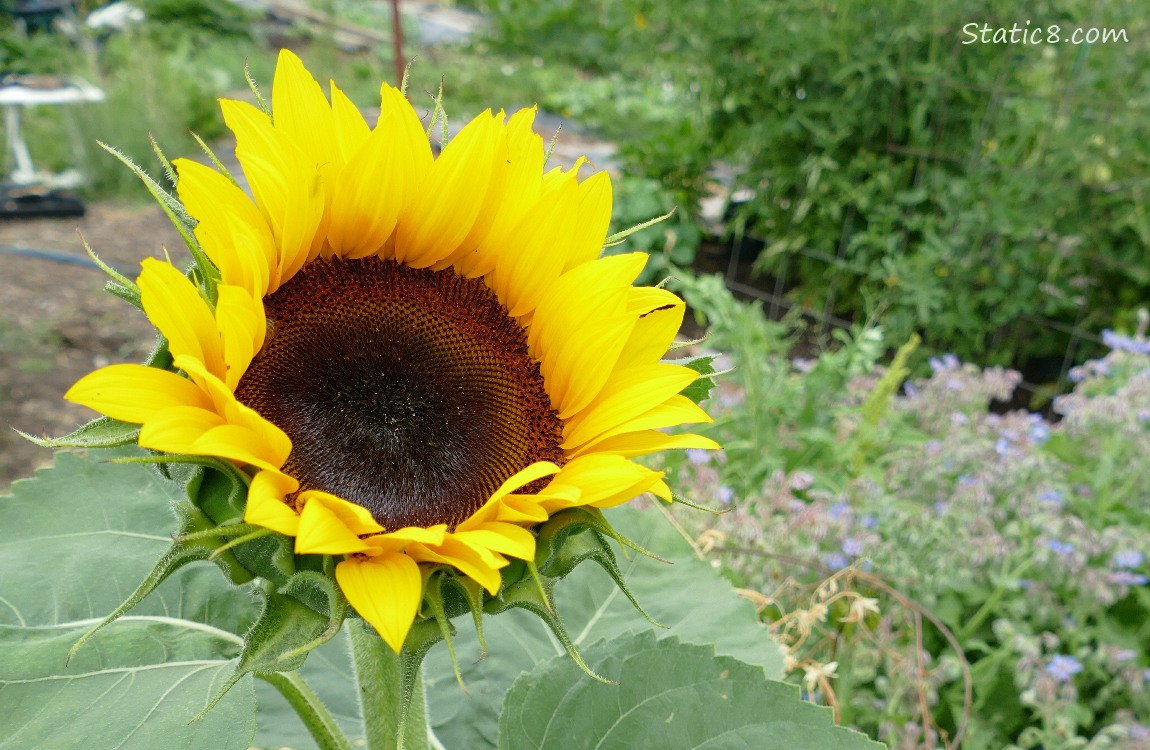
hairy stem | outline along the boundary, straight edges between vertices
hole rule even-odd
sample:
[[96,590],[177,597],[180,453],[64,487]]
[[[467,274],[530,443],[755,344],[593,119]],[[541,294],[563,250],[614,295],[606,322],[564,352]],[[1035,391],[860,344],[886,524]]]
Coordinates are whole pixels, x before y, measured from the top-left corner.
[[[364,621],[350,618],[347,622],[353,664],[365,729],[367,750],[430,750],[429,736],[422,678],[418,666],[405,665],[401,654],[396,654]],[[415,669],[415,674],[406,674],[404,669]]]

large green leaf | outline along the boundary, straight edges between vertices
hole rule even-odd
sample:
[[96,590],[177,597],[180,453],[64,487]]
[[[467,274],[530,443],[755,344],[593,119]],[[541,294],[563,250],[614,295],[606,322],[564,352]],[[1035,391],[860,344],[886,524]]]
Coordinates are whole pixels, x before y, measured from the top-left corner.
[[[670,564],[632,553],[629,560],[621,560],[628,586],[652,618],[667,629],[656,630],[656,637],[676,636],[688,643],[715,645],[717,652],[763,668],[770,679],[781,677],[782,655],[757,618],[753,605],[734,594],[729,583],[707,564],[696,558],[690,546],[654,507],[646,510],[624,507],[608,511],[606,517],[616,529],[648,550],[668,560]],[[438,645],[428,656],[425,668],[430,715],[434,731],[446,747],[456,750],[497,746],[499,716],[507,689],[520,674],[540,663],[565,652],[550,632],[537,618],[524,611],[514,610],[484,620],[489,656],[480,662],[480,650],[472,627],[463,617],[455,621],[461,631],[455,643],[467,695],[455,680],[446,650]],[[578,646],[654,627],[637,612],[604,571],[593,564],[583,564],[557,585],[555,594],[558,610]]]
[[517,679],[506,698],[500,724],[500,750],[555,750],[656,748],[660,750],[695,750],[740,747],[776,750],[815,748],[822,750],[877,750],[882,746],[853,731],[834,726],[832,711],[801,700],[797,687],[767,680],[762,670],[729,657],[716,656],[713,648],[683,643],[674,637],[657,640],[652,632],[646,632],[611,639],[588,648],[583,654],[592,670],[619,684],[609,685],[591,679],[568,659],[556,656]]
[[107,463],[116,452],[99,450],[91,455],[60,453],[55,467],[13,485],[13,495],[0,497],[0,681],[0,750],[40,747],[145,748],[224,750],[248,748],[255,731],[255,698],[250,676],[239,683],[207,714],[192,722],[235,669],[235,659],[258,606],[248,591],[229,586],[216,568],[204,562],[180,570],[124,617],[99,632],[67,662],[68,650],[82,635],[130,595],[169,547],[177,522],[169,507],[183,489],[146,466]]

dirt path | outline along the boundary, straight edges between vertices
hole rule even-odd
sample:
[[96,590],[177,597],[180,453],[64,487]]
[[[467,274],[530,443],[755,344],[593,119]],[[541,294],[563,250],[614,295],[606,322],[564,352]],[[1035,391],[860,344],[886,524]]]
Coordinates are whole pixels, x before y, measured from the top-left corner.
[[90,203],[87,216],[80,219],[47,219],[0,222],[0,494],[6,491],[12,480],[30,475],[35,468],[51,463],[52,452],[29,443],[13,430],[17,429],[36,435],[63,435],[96,415],[87,409],[65,402],[61,396],[76,380],[91,370],[109,363],[141,361],[147,354],[153,341],[152,330],[142,314],[103,291],[104,273],[83,264],[87,259],[77,229],[102,259],[134,279],[142,258],[162,254],[165,245],[178,263],[187,261],[181,239],[158,207]]

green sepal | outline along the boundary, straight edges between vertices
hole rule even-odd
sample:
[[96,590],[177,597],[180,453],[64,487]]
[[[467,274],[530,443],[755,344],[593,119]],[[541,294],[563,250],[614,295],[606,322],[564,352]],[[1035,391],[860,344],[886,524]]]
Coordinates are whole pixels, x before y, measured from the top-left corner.
[[130,287],[126,287],[119,283],[112,281],[107,281],[104,286],[104,290],[116,297],[127,302],[138,309],[142,310],[142,303],[139,291]]
[[696,371],[700,375],[691,383],[679,393],[698,404],[707,399],[715,385],[715,377],[721,373],[717,372],[713,363],[718,355],[703,355],[694,358],[673,360],[674,364],[680,365]]
[[80,238],[85,250],[92,262],[110,278],[112,284],[123,288],[123,292],[130,296],[124,298],[138,308],[143,309],[140,300],[140,289],[135,283],[126,277],[113,267],[102,260],[91,247],[82,234]]
[[425,569],[423,586],[424,594],[423,602],[430,609],[430,613],[426,615],[426,619],[435,623],[440,631],[440,636],[446,645],[457,682],[464,693],[468,693],[461,674],[456,653],[452,639],[455,630],[450,621],[450,617],[445,603],[444,586],[447,581],[453,577],[450,569],[445,566],[439,566],[429,570]]
[[196,223],[177,198],[167,191],[130,158],[112,146],[99,141],[99,145],[122,162],[142,181],[161,207],[185,243],[205,279],[205,291],[209,302],[215,302],[215,285],[220,280],[219,272],[207,257],[192,231]]
[[697,510],[715,515],[723,515],[734,509],[732,507],[722,508],[713,508],[699,504],[683,496],[672,493],[672,503],[680,504],[691,508]]
[[653,625],[660,628],[666,627],[657,622],[647,613],[627,586],[613,551],[602,532],[588,523],[583,516],[565,525],[564,530],[572,530],[562,536],[563,541],[550,552],[550,556],[545,565],[540,565],[539,570],[542,575],[552,578],[562,578],[569,574],[576,566],[587,560],[593,560],[606,572],[639,613]]
[[148,139],[154,154],[161,165],[170,184],[174,187],[177,183],[177,178],[176,171],[158,143],[150,133]]
[[[218,459],[202,459],[203,471],[188,482],[187,490],[190,500],[219,526],[237,525],[241,523],[246,505],[248,477],[228,462]],[[306,558],[320,556],[295,556],[293,540],[275,532],[246,541],[230,551],[239,564],[254,575],[267,579],[277,586],[283,586],[302,567],[322,568],[322,563],[318,564]]]
[[218,524],[238,523],[242,520],[245,507],[249,479],[229,462],[209,457],[204,465],[206,469],[188,484],[187,491],[190,499]]
[[[66,657],[67,661],[96,633],[104,627],[119,618],[151,593],[172,574],[187,564],[208,559],[214,550],[212,544],[198,539],[185,542],[177,541],[172,545],[132,594],[114,610],[88,631],[72,646]],[[190,505],[182,504],[176,508],[184,515],[185,529],[198,530],[196,527],[202,523],[210,521]],[[227,573],[228,569],[223,561],[216,561]]]
[[244,638],[244,645],[235,670],[195,718],[200,718],[215,706],[233,686],[247,674],[295,671],[302,666],[310,649],[300,649],[318,640],[317,646],[338,632],[338,627],[324,640],[318,639],[329,627],[328,619],[298,599],[275,590],[270,583],[258,589],[262,593],[263,605],[261,613]]
[[548,561],[567,534],[578,533],[581,529],[592,529],[605,536],[612,538],[623,547],[629,548],[647,557],[666,563],[667,561],[619,533],[610,524],[599,509],[586,507],[575,507],[558,513],[542,525],[537,532],[537,541],[536,564],[548,575],[556,575],[548,566]]
[[603,247],[608,248],[618,245],[625,241],[631,235],[662,222],[670,218],[675,213],[675,209],[664,215],[656,217],[611,235],[605,239]]
[[[174,503],[173,509],[181,521],[181,532],[174,537],[174,544],[203,549],[205,553],[201,559],[207,560],[217,565],[228,579],[235,585],[242,585],[252,580],[255,576],[240,563],[224,534],[215,533],[209,535],[204,532],[217,530],[221,528],[198,508],[189,502]],[[239,526],[225,528],[237,535],[243,534],[246,528]]]
[[145,361],[144,365],[166,370],[171,370],[174,364],[167,340],[157,331],[155,345]]
[[68,435],[56,438],[39,438],[17,430],[21,436],[39,446],[51,448],[110,448],[136,444],[141,426],[122,422],[106,417],[99,417],[87,423]]
[[194,132],[190,134],[208,157],[218,172],[219,172],[237,187],[241,187],[239,183],[204,140]]
[[[319,614],[327,617],[327,627],[313,639],[292,650],[280,655],[279,660],[285,662],[307,653],[322,645],[336,636],[347,616],[349,604],[334,580],[334,565],[331,565],[332,570],[321,572],[306,570],[295,573],[280,589],[280,593],[294,598]],[[334,559],[329,556],[322,556],[323,561],[328,564]]]
[[528,565],[533,575],[503,589],[498,597],[490,600],[484,610],[491,614],[497,614],[512,608],[518,608],[526,610],[538,617],[551,631],[573,661],[589,676],[598,681],[608,684],[615,684],[591,670],[582,657],[558,615],[553,603],[553,592],[555,584],[559,579],[539,575],[533,563]]
[[269,104],[263,95],[251,71],[247,60],[245,59],[243,68],[245,79],[255,99],[257,107],[266,115],[271,116],[271,109]]
[[479,659],[486,658],[487,649],[483,625],[483,607],[487,597],[485,589],[477,582],[465,576],[453,575],[451,581],[463,595],[467,599],[473,618],[474,625],[476,629],[479,645],[481,650]]

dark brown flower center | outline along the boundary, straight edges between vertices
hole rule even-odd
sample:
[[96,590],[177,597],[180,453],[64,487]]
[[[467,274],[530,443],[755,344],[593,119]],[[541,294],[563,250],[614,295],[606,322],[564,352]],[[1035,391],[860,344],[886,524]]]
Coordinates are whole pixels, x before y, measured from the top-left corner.
[[461,278],[452,272],[415,269],[390,261],[370,258],[351,261],[313,261],[263,302],[274,332],[237,386],[236,397],[285,431],[294,445],[283,470],[299,480],[303,489],[323,490],[363,506],[387,529],[460,522],[475,512],[504,480],[536,460],[562,461],[561,422],[552,407],[538,365],[528,354],[525,333],[481,280]]

